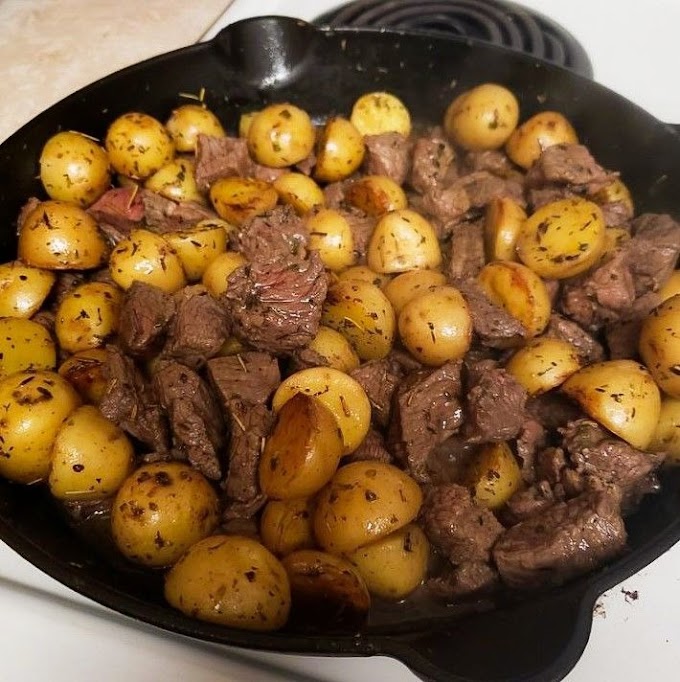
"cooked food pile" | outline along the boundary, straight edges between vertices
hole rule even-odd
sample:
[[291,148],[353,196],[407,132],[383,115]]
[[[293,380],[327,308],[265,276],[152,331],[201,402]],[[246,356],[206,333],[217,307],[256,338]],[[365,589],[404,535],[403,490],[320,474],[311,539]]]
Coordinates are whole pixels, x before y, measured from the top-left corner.
[[659,487],[658,468],[680,460],[680,227],[670,215],[637,214],[623,178],[598,164],[564,115],[546,110],[523,121],[517,97],[502,85],[486,83],[458,95],[436,126],[414,125],[405,103],[389,92],[366,93],[349,112],[315,125],[305,110],[284,101],[242,115],[237,135],[228,134],[215,114],[201,102],[179,105],[164,123],[143,112],[129,112],[113,120],[103,141],[65,130],[46,140],[39,163],[45,198],[30,197],[18,217],[18,259],[0,266],[0,475],[16,483],[44,485],[73,525],[104,517],[109,538],[126,561],[164,574],[166,601],[191,617],[251,630],[301,628],[358,630],[370,615],[372,600],[406,601],[424,593],[451,604],[514,590],[548,588],[597,569],[626,550],[625,516]]

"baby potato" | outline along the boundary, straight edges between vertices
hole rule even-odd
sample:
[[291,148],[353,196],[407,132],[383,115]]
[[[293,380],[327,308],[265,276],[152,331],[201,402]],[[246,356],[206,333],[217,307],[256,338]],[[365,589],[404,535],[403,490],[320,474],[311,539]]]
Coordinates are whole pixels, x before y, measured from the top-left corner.
[[219,504],[217,494],[202,474],[187,464],[174,461],[142,465],[126,479],[116,493],[111,512],[111,526],[113,538],[118,548],[125,557],[134,562],[151,567],[164,567],[174,564],[190,546],[212,533],[219,522]]
[[246,263],[246,259],[239,252],[225,251],[212,260],[207,266],[203,274],[201,281],[211,295],[217,298],[227,290],[228,286],[228,279],[231,273]]
[[28,370],[51,370],[55,368],[56,362],[56,352],[55,345],[49,332],[39,323],[24,318],[0,318],[0,379],[16,372]]
[[345,559],[316,550],[307,549],[294,552],[285,557],[282,562],[290,580],[292,600],[291,622],[308,627],[322,628],[326,631],[336,629],[348,629],[354,631],[365,621],[370,605],[370,596],[364,580],[354,566]]
[[0,317],[11,317],[30,318],[39,310],[47,297],[56,279],[55,274],[51,271],[28,266],[18,261],[0,264]]
[[52,445],[63,422],[80,404],[79,396],[67,381],[52,371],[26,371],[12,374],[0,381],[0,402],[3,406],[3,415],[0,421],[0,475],[15,482],[27,484],[44,480],[49,474]]
[[364,546],[347,555],[347,559],[355,566],[363,578],[370,593],[385,599],[400,600],[406,597],[420,585],[426,576],[430,547],[424,532],[415,524],[410,524],[370,544]]
[[171,160],[145,180],[144,187],[169,199],[179,202],[195,202],[201,204],[205,204],[205,198],[198,188],[195,177],[195,166],[193,160],[185,158]]
[[393,279],[390,275],[382,273],[376,273],[367,266],[363,265],[355,265],[341,272],[337,276],[339,281],[354,280],[358,280],[370,283],[382,289]]
[[50,137],[42,149],[40,159],[40,178],[44,188],[50,198],[77,204],[82,207],[87,207],[96,201],[109,187],[111,180],[109,169],[109,161],[106,151],[91,138],[75,131],[62,131]]
[[388,213],[379,220],[369,241],[367,252],[367,266],[378,273],[397,273],[417,269],[436,269],[443,262],[439,243],[434,227],[422,216],[409,208]]
[[506,442],[498,442],[485,444],[474,458],[466,474],[466,481],[472,491],[473,496],[477,503],[492,510],[496,510],[502,507],[508,500],[522,485],[521,469],[512,451]]
[[639,349],[641,357],[660,388],[668,395],[674,398],[680,398],[680,318],[680,293],[667,299],[652,311],[642,325],[639,341]]
[[446,276],[441,272],[434,270],[412,270],[400,274],[390,281],[384,287],[384,292],[398,316],[407,303],[434,287],[440,286],[445,284],[447,280]]
[[402,470],[390,464],[372,461],[362,461],[351,463],[339,468],[332,480],[319,494],[313,520],[314,530],[317,541],[324,550],[336,554],[350,553],[358,548],[380,539],[405,526],[415,519],[422,503],[422,492],[418,484]]
[[573,277],[586,271],[596,263],[604,250],[606,225],[599,205],[579,197],[552,202],[541,207],[528,218],[522,226],[517,243],[517,252],[521,261],[541,277],[553,279],[561,279]]
[[389,132],[397,132],[408,137],[411,131],[411,116],[405,104],[393,94],[385,92],[372,92],[363,95],[357,99],[353,106],[350,119],[352,123],[362,136],[371,135],[376,135]]
[[600,190],[594,195],[594,199],[600,203],[622,202],[629,210],[632,215],[634,212],[634,205],[631,193],[623,181],[619,178],[614,178],[610,183]]
[[300,549],[312,549],[315,545],[311,518],[315,507],[311,498],[295,498],[297,499],[273,500],[268,501],[261,515],[259,529],[263,544],[276,556],[285,556]]
[[314,148],[315,130],[308,114],[303,110],[289,103],[280,103],[265,107],[254,116],[248,129],[247,140],[249,152],[258,163],[272,167],[281,168],[293,165],[307,158]]
[[274,181],[273,185],[279,196],[282,203],[292,206],[298,215],[304,215],[310,212],[314,208],[318,206],[323,206],[325,202],[325,198],[322,190],[314,180],[305,174],[296,172],[290,172],[282,175]]
[[77,391],[81,397],[87,402],[95,405],[99,404],[106,391],[108,381],[107,374],[107,367],[108,363],[107,352],[104,348],[95,348],[77,352],[62,363],[58,369],[59,375],[66,379]]
[[612,432],[638,449],[645,449],[651,440],[658,422],[660,413],[660,392],[652,377],[645,367],[630,359],[607,361],[588,365],[574,374],[563,384],[562,389],[567,395],[576,401],[587,414]]
[[355,280],[343,280],[332,284],[328,290],[322,313],[322,324],[342,333],[352,345],[360,359],[365,360],[385,358],[393,346],[396,324],[395,315],[390,302],[379,288],[367,282]]
[[60,201],[46,201],[40,203],[26,218],[21,228],[18,239],[18,258],[27,265],[50,270],[65,270],[69,269],[86,270],[99,267],[106,259],[108,247],[93,218],[81,208],[72,204]]
[[519,118],[519,102],[513,93],[503,86],[493,83],[485,83],[466,91],[453,100],[445,112],[444,127],[447,134],[455,143],[465,149],[479,151],[495,149],[502,147],[516,128]]
[[103,416],[96,407],[87,404],[73,411],[59,429],[52,448],[51,463],[48,481],[50,491],[55,498],[67,501],[82,501],[103,499],[112,496],[132,472],[134,465],[134,448],[124,432],[117,426]]
[[654,452],[665,452],[667,455],[665,462],[667,464],[676,465],[680,464],[680,399],[664,397],[661,402],[660,417],[650,443],[649,442],[648,449]]
[[210,187],[210,199],[215,210],[221,218],[235,225],[240,226],[248,220],[271,210],[277,205],[278,195],[271,183],[251,178],[234,177],[220,178]]
[[527,218],[526,212],[515,200],[504,197],[494,199],[488,204],[485,215],[484,234],[486,257],[488,261],[500,260],[517,261],[516,246],[523,225]]
[[254,539],[235,535],[213,535],[194,544],[166,574],[164,591],[166,600],[174,607],[193,618],[239,629],[264,632],[281,628],[287,621],[291,604],[289,579],[281,563],[261,544]]
[[530,396],[540,395],[560,385],[573,374],[581,368],[581,362],[577,350],[573,345],[561,339],[546,337],[540,337],[530,341],[527,345],[515,352],[506,365],[506,369],[527,391]]
[[336,209],[327,209],[323,208],[306,219],[306,226],[309,233],[309,248],[318,250],[322,261],[327,268],[333,271],[340,271],[352,265],[355,259],[353,234],[349,223],[346,217]]
[[414,298],[403,307],[398,319],[399,334],[402,342],[412,355],[422,363],[432,366],[439,366],[449,361],[463,357],[471,345],[473,328],[469,308],[461,293],[455,287],[439,286]]
[[241,114],[239,118],[238,133],[240,138],[247,139],[249,130],[252,123],[255,117],[259,112],[257,111],[252,111]]
[[318,399],[298,392],[279,408],[273,431],[267,439],[259,463],[258,472],[260,488],[267,497],[273,499],[289,499],[313,495],[332,478],[337,468],[344,449],[343,437],[333,413]]
[[[662,302],[680,293],[680,270],[675,270],[666,282],[661,288],[658,293]],[[0,278],[0,292],[2,292],[2,288],[1,277]]]
[[174,109],[166,122],[165,126],[178,152],[195,152],[198,135],[202,134],[217,137],[225,137],[225,131],[216,115],[202,104],[185,104]]
[[512,134],[506,143],[505,150],[512,161],[521,167],[528,170],[546,148],[558,144],[578,144],[578,136],[569,121],[561,113],[550,111],[544,111],[535,115],[520,125]]
[[102,282],[86,282],[76,287],[64,297],[57,308],[55,320],[55,334],[60,346],[70,353],[103,346],[109,337],[116,333],[122,302],[122,293],[116,286]]
[[359,358],[347,338],[337,331],[324,325],[320,325],[317,334],[309,344],[309,348],[319,354],[328,362],[328,366],[339,370],[348,374],[359,366],[360,362]]
[[157,286],[167,293],[173,293],[187,285],[181,261],[173,247],[160,235],[145,229],[137,229],[131,231],[129,236],[119,242],[112,252],[109,262],[109,271],[114,282],[123,289],[128,289],[134,281],[140,281]]
[[485,294],[496,304],[504,308],[507,312],[520,321],[526,330],[529,337],[537,336],[543,332],[549,321],[551,310],[551,301],[544,282],[529,268],[519,263],[503,261],[490,263],[484,267],[478,276],[478,281]]
[[342,180],[348,177],[358,170],[362,163],[365,155],[365,146],[362,134],[353,123],[342,117],[336,116],[330,118],[325,124],[320,133],[316,148],[316,162],[314,170],[315,179],[322,182],[334,182]]
[[222,225],[216,225],[207,221],[203,221],[188,229],[167,233],[162,235],[175,251],[180,260],[185,274],[188,281],[193,282],[200,280],[209,266],[216,258],[225,253],[227,242],[227,233]]
[[369,400],[362,386],[354,379],[345,373],[331,367],[316,367],[302,370],[289,376],[280,384],[273,397],[273,408],[276,413],[296,394],[302,393],[316,398],[331,411],[341,432],[344,443],[344,454],[349,454],[358,448],[368,432],[371,418],[371,408]]
[[116,172],[137,180],[144,180],[156,172],[175,157],[175,148],[172,138],[162,123],[148,114],[136,112],[128,112],[114,120],[109,127],[105,139],[105,146],[111,165]]
[[408,202],[404,190],[391,178],[381,175],[366,175],[351,183],[345,193],[346,201],[367,214],[377,217],[389,212],[408,208]]

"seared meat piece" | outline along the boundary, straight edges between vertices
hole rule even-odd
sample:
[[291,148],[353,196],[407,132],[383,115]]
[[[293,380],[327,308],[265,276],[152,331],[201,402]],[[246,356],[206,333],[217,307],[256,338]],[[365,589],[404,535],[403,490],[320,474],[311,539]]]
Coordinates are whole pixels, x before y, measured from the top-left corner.
[[517,491],[507,502],[503,512],[503,520],[512,525],[516,524],[533,516],[539,514],[557,502],[558,500],[553,489],[547,481],[543,480],[527,488]]
[[360,210],[351,206],[339,209],[340,213],[345,217],[349,224],[353,240],[353,248],[356,256],[357,262],[362,262],[365,258],[367,246],[376,224],[376,219]]
[[386,449],[384,439],[380,432],[371,428],[362,442],[356,450],[342,460],[347,463],[358,461],[378,461],[388,463],[393,463],[393,458],[389,451]]
[[432,483],[438,484],[463,483],[467,473],[479,449],[479,444],[471,443],[460,434],[454,434],[438,445],[433,448],[428,457],[427,467]]
[[541,188],[529,188],[526,192],[528,203],[532,210],[532,212],[537,210],[547,204],[562,200],[579,196],[579,194],[567,186],[550,186]]
[[424,369],[409,374],[397,389],[393,401],[393,410],[388,437],[388,448],[418,482],[426,482],[431,480],[427,465],[429,455],[436,446],[458,431],[463,422],[463,412],[460,400],[461,386],[460,374],[461,370],[461,361],[451,361],[436,369]]
[[325,186],[323,190],[325,202],[327,207],[336,209],[342,207],[345,201],[345,191],[350,181],[344,181],[332,182]]
[[441,229],[440,238],[450,231],[451,226],[464,219],[471,207],[470,200],[467,192],[463,186],[455,183],[449,186],[439,185],[439,184],[424,194],[418,208],[436,223],[446,226]]
[[404,372],[399,364],[389,358],[365,362],[349,374],[362,386],[368,397],[371,404],[373,421],[381,428],[387,427],[390,418],[392,398],[397,387],[403,378]]
[[292,373],[313,367],[318,367],[329,366],[327,359],[319,353],[310,347],[306,347],[294,351],[290,354],[287,369],[287,373]]
[[451,184],[449,188],[459,188],[464,190],[467,196],[470,207],[474,209],[482,209],[495,198],[509,198],[524,206],[525,202],[522,182],[516,178],[504,179],[486,171],[476,171],[460,177]]
[[610,227],[627,226],[627,225],[633,217],[633,212],[629,204],[621,201],[612,201],[600,205],[606,226]]
[[657,292],[666,282],[671,275],[677,264],[680,251],[680,224],[669,215],[645,213],[639,216],[630,224],[633,238],[621,248],[629,255],[629,264],[634,283],[636,295],[639,297],[649,292]]
[[144,219],[148,229],[162,234],[169,232],[183,230],[191,227],[202,220],[217,218],[217,213],[196,202],[175,202],[149,190],[139,190],[144,208]]
[[224,425],[220,411],[214,398],[206,383],[190,368],[178,362],[163,360],[158,363],[154,370],[154,387],[165,410],[168,417],[174,447],[185,453],[190,463],[209,479],[217,480],[221,478],[221,465],[219,453],[222,446]]
[[146,356],[155,352],[162,343],[167,329],[175,313],[175,303],[173,297],[154,285],[147,284],[136,280],[126,292],[120,315],[118,329],[120,343],[126,352],[135,356]]
[[233,356],[219,357],[208,360],[207,365],[207,371],[210,382],[226,411],[233,400],[240,400],[249,404],[264,404],[268,402],[271,396],[281,382],[281,378],[277,360],[269,354],[262,352],[246,352]]
[[516,453],[521,462],[522,476],[525,482],[529,483],[533,483],[535,479],[535,471],[534,462],[537,452],[546,446],[547,442],[547,434],[545,429],[542,424],[531,416],[526,416],[524,420],[516,440]]
[[34,209],[38,207],[42,202],[38,198],[34,197],[30,197],[22,207],[17,217],[17,228],[16,233],[18,235],[26,219]]
[[452,226],[450,230],[450,247],[449,276],[454,284],[476,277],[484,266],[486,262],[484,240],[484,221],[476,221],[472,222],[466,221]]
[[426,134],[416,139],[413,150],[410,184],[415,190],[422,194],[429,193],[443,182],[451,170],[455,171],[453,164],[455,157],[453,149],[447,140],[441,128],[435,128]]
[[578,354],[586,364],[590,364],[604,360],[604,350],[601,344],[587,332],[574,322],[557,313],[552,313],[549,323],[544,333],[545,336],[556,338],[566,341],[574,346]]
[[205,191],[218,179],[231,176],[248,176],[252,164],[247,147],[247,141],[242,138],[209,136],[201,134],[197,136],[195,173],[196,181],[199,188]]
[[144,205],[142,201],[142,193],[135,187],[123,187],[108,190],[91,206],[87,210],[107,235],[114,236],[114,243],[128,235],[132,229],[140,226],[144,218]]
[[58,307],[67,295],[68,295],[77,287],[85,282],[85,276],[83,272],[69,271],[56,272],[56,280],[49,295],[49,299],[51,303],[51,309],[56,312]]
[[364,161],[364,168],[367,174],[381,175],[389,177],[401,186],[408,176],[410,168],[410,158],[411,144],[407,138],[398,132],[389,132],[376,135],[367,135],[363,137],[366,147],[366,155]]
[[485,562],[489,560],[491,549],[499,536],[503,533],[503,527],[490,510],[477,504],[473,501],[467,488],[455,484],[434,486],[427,492],[421,513],[422,526],[431,543],[443,553],[452,564],[458,565],[470,562]]
[[456,601],[470,597],[476,597],[493,591],[498,585],[498,574],[488,563],[480,562],[469,562],[450,568],[442,575],[431,579],[426,582],[426,587],[434,596],[447,601]]
[[557,390],[554,390],[541,395],[529,398],[526,404],[526,412],[533,417],[549,431],[554,430],[566,424],[583,416],[582,411],[578,405],[565,395]]
[[620,513],[618,496],[610,491],[595,491],[585,493],[566,502],[559,502],[548,507],[543,511],[508,529],[498,540],[493,549],[493,556],[504,583],[510,587],[520,589],[530,589],[561,584],[567,580],[593,570],[622,552],[626,544],[626,530]]
[[233,323],[233,332],[238,338],[254,348],[277,354],[290,352],[308,345],[317,333],[327,289],[327,277],[318,252],[312,251],[308,261],[290,264],[280,262],[268,264],[257,261],[239,268],[230,275],[228,288],[222,298]]
[[470,151],[466,152],[462,160],[462,171],[466,174],[472,173],[478,171],[485,171],[502,178],[523,178],[506,154],[499,150],[487,150],[485,151]]

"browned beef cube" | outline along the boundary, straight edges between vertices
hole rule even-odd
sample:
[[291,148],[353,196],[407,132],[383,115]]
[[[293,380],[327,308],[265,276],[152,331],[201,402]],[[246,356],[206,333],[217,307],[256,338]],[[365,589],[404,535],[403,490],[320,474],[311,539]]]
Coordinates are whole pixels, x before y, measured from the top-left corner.
[[365,135],[364,140],[366,147],[366,155],[364,161],[365,170],[368,174],[388,176],[398,184],[402,185],[408,176],[410,168],[410,158],[411,144],[405,136],[396,132],[389,132],[376,135]]
[[392,398],[395,390],[404,376],[404,372],[399,364],[389,358],[365,362],[349,374],[362,386],[368,397],[371,404],[373,421],[381,428],[387,427],[390,418]]
[[575,347],[576,351],[585,363],[589,364],[600,361],[604,359],[604,350],[599,342],[591,335],[576,323],[557,313],[553,313],[546,329],[544,335],[566,341]]
[[368,461],[378,461],[386,463],[393,463],[393,457],[386,448],[383,436],[379,431],[371,428],[358,448],[344,459],[345,462]]
[[233,356],[219,357],[211,359],[207,362],[207,371],[211,383],[226,410],[231,402],[236,399],[249,404],[266,404],[281,381],[281,377],[277,360],[269,354],[262,352],[245,352]]
[[127,236],[133,228],[140,226],[144,217],[144,206],[142,200],[142,195],[135,186],[109,189],[91,206],[86,210],[101,227],[108,226],[115,229],[122,237]]
[[439,599],[453,602],[471,597],[475,597],[492,592],[498,585],[498,573],[486,562],[468,562],[458,566],[447,569],[443,575],[429,579],[426,583],[428,591]]
[[484,225],[482,220],[473,222],[461,222],[451,227],[450,234],[450,246],[449,277],[455,284],[476,277],[486,264],[484,238]]
[[217,214],[213,211],[198,203],[190,201],[182,202],[176,202],[149,190],[139,190],[144,208],[144,218],[147,228],[155,232],[164,233],[188,229],[203,220],[217,218]]
[[308,232],[302,220],[290,206],[280,206],[263,215],[255,217],[244,225],[237,237],[236,249],[241,252],[248,261],[260,261],[264,263],[272,263],[278,261],[291,262],[304,260],[307,252]]
[[429,193],[442,182],[453,167],[455,156],[453,149],[447,140],[441,128],[436,128],[416,139],[413,150],[410,183],[413,188],[422,194]]

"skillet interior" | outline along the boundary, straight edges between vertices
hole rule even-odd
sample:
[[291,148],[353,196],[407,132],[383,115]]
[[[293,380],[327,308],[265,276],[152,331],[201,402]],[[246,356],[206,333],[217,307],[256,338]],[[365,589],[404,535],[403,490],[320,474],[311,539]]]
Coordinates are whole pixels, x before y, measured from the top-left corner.
[[[674,188],[680,181],[680,139],[666,126],[621,97],[572,73],[506,50],[463,41],[373,31],[339,30],[324,33],[296,20],[269,17],[237,23],[208,43],[193,46],[136,65],[83,89],[37,117],[0,146],[0,250],[3,263],[15,256],[15,218],[28,195],[42,195],[36,176],[38,159],[43,142],[58,129],[76,129],[101,138],[109,121],[127,110],[143,110],[163,119],[181,100],[177,93],[196,93],[204,86],[208,104],[233,131],[241,109],[250,110],[270,101],[292,100],[320,119],[333,112],[347,112],[358,95],[377,88],[392,91],[405,101],[415,120],[437,122],[451,98],[464,88],[488,80],[503,82],[519,96],[523,118],[540,109],[559,109],[571,119],[583,140],[602,164],[621,171],[634,196],[639,211],[664,211],[680,217],[680,198]],[[207,640],[243,646],[299,653],[362,654],[384,653],[402,659],[424,678],[440,680],[549,680],[562,678],[579,658],[590,632],[592,607],[599,593],[643,567],[680,538],[680,476],[668,475],[661,495],[647,500],[628,524],[631,552],[607,568],[559,590],[461,619],[442,607],[429,614],[412,607],[382,614],[361,636],[298,635],[291,633],[259,634],[239,632],[191,620],[164,605],[160,579],[93,552],[54,512],[54,505],[41,488],[22,488],[0,480],[0,537],[38,567],[75,590],[118,611],[166,629]]]

